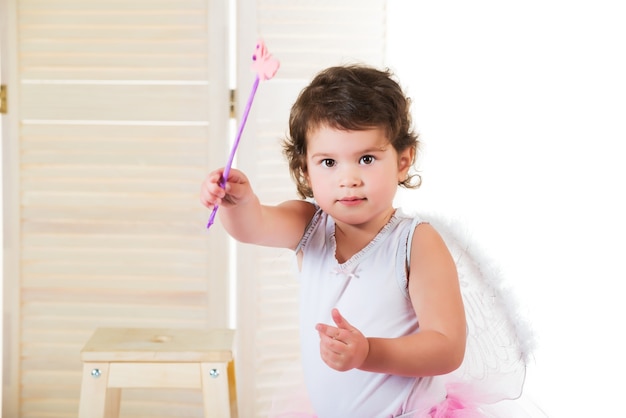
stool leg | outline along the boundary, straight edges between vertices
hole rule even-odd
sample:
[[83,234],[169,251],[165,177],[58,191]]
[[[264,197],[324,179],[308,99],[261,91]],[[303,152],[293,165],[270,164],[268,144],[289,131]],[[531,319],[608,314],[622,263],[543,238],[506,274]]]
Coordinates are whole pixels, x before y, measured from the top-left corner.
[[108,388],[109,367],[109,363],[84,363],[80,402],[79,407],[79,418],[117,418],[119,414],[121,395],[121,389],[117,388]]
[[231,360],[228,364],[228,379],[229,393],[231,413],[231,418],[238,418],[237,400],[236,381],[235,369],[234,360]]
[[105,403],[105,411],[104,418],[119,418],[120,411],[121,397],[121,388],[107,388],[107,391]]
[[202,388],[204,408],[204,418],[236,418],[236,402],[231,406],[231,401],[235,400],[234,393],[234,379],[232,382],[233,391],[231,394],[231,383],[230,374],[234,377],[234,373],[230,373],[229,364],[225,363],[200,363],[201,371]]

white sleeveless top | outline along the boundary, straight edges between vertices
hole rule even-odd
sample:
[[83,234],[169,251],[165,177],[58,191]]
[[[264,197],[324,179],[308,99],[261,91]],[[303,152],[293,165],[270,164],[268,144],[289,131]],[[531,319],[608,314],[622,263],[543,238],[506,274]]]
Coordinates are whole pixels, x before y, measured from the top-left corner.
[[319,418],[377,418],[398,417],[435,404],[445,396],[445,391],[431,378],[414,378],[368,372],[355,369],[345,372],[334,371],[321,360],[319,349],[319,336],[314,326],[318,323],[334,324],[331,317],[331,310],[337,307],[345,319],[368,337],[392,338],[419,332],[419,324],[410,300],[407,287],[407,257],[413,232],[421,221],[396,212],[388,223],[368,245],[344,263],[339,264],[336,259],[335,224],[333,219],[319,209],[309,225],[296,251],[303,250],[300,278],[300,326],[304,377],[312,405]]

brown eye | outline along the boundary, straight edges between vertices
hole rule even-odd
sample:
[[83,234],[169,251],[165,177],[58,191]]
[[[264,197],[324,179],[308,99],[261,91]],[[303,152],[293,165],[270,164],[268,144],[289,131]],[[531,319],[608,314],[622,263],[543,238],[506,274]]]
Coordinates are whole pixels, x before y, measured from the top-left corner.
[[331,159],[323,159],[320,164],[326,167],[330,167],[328,168],[335,166],[336,163],[335,160]]
[[366,155],[366,156],[361,157],[360,162],[362,164],[368,165],[373,163],[375,159],[376,158],[370,155]]

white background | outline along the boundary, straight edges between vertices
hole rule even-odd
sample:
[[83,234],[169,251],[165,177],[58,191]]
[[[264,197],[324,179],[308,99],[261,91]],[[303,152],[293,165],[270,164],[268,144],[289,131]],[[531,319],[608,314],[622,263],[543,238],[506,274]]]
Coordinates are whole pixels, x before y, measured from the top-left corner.
[[403,205],[439,211],[466,224],[474,238],[500,262],[535,330],[538,345],[531,364],[525,390],[551,418],[617,416],[623,413],[618,406],[624,395],[624,323],[626,307],[623,295],[626,224],[626,166],[623,155],[626,142],[626,15],[619,1],[452,1],[416,2],[389,0],[389,63],[414,101],[415,122],[424,145],[420,166],[424,182],[419,191],[401,195]]

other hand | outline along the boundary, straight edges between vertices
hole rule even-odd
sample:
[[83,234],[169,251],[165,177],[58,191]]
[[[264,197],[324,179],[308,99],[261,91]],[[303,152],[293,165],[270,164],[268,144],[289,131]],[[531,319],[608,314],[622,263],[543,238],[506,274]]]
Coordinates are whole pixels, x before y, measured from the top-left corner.
[[337,327],[324,324],[317,324],[316,327],[320,337],[320,353],[323,360],[328,366],[338,371],[345,371],[360,367],[364,362],[368,355],[369,351],[369,342],[365,336],[356,328],[346,321],[337,309],[332,309],[331,316]]

